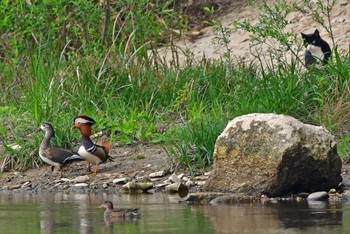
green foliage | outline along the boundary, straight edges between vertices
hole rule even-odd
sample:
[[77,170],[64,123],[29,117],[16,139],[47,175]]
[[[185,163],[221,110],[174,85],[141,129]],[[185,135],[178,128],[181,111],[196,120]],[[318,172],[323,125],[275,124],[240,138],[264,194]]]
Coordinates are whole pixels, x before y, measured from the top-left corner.
[[[0,87],[2,94],[0,101],[0,121],[5,124],[0,127],[0,136],[6,153],[0,156],[1,169],[22,169],[39,165],[37,150],[44,133],[32,133],[44,122],[51,122],[56,130],[55,144],[73,149],[79,140],[78,132],[70,130],[74,116],[82,114],[92,116],[97,122],[93,132],[102,131],[107,134],[112,144],[163,143],[170,157],[193,171],[212,165],[215,141],[229,120],[241,115],[256,112],[270,112],[291,115],[306,122],[325,126],[336,135],[341,143],[339,152],[346,157],[349,146],[347,139],[350,126],[347,121],[350,117],[349,106],[350,91],[348,81],[350,70],[350,55],[341,55],[334,49],[333,61],[323,68],[301,71],[297,60],[290,62],[283,59],[283,53],[289,51],[293,54],[298,52],[300,43],[292,34],[285,32],[286,18],[292,10],[301,10],[294,5],[289,5],[284,1],[278,1],[271,5],[264,2],[260,6],[261,14],[256,25],[251,25],[247,22],[236,22],[236,27],[252,32],[252,39],[257,43],[268,43],[270,51],[268,60],[272,62],[266,66],[259,56],[251,63],[233,61],[228,47],[224,60],[210,61],[205,59],[195,64],[191,59],[185,67],[169,66],[161,63],[159,58],[152,60],[146,50],[157,44],[163,32],[175,25],[176,14],[167,2],[156,4],[145,1],[119,1],[112,8],[105,40],[100,37],[107,19],[106,12],[107,6],[100,6],[90,1],[52,1],[27,3],[22,1],[14,1],[12,5],[7,1],[0,2],[1,10],[8,13],[1,21],[0,31],[10,40],[0,41],[1,52],[5,57],[0,66]],[[228,46],[231,29],[224,27],[219,18],[210,21],[216,31],[216,42]],[[21,147],[19,151],[8,146],[14,142]],[[282,45],[276,47],[276,40]]]
[[213,160],[213,156],[215,144],[217,138],[224,128],[227,123],[225,119],[214,120],[214,119],[209,118],[207,119],[203,119],[200,121],[187,122],[185,125],[180,128],[176,128],[170,131],[171,136],[170,137],[169,145],[165,147],[166,150],[171,158],[176,162],[180,163],[180,165],[190,169],[192,173],[196,170],[204,169],[212,164]]
[[291,12],[297,9],[297,4],[295,3],[290,4],[284,0],[278,0],[271,5],[269,2],[265,1],[256,4],[259,10],[258,21],[255,25],[246,20],[234,22],[236,29],[241,29],[250,33],[251,41],[251,51],[264,67],[267,61],[261,62],[262,53],[261,50],[258,46],[262,44],[267,45],[267,51],[269,54],[269,58],[272,64],[274,63],[281,64],[288,66],[288,61],[285,61],[286,53],[290,52],[295,60],[300,61],[303,65],[303,62],[298,55],[302,48],[302,43],[295,34],[287,31],[286,27],[289,23],[288,16]]

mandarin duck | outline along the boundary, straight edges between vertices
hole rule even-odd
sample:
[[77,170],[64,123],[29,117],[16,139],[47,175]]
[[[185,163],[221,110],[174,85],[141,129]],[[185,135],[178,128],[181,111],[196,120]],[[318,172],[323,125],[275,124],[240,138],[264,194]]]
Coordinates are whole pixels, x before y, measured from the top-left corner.
[[81,145],[79,148],[78,152],[87,162],[87,171],[90,172],[90,163],[97,165],[93,174],[95,177],[99,168],[99,164],[103,163],[107,161],[107,159],[113,161],[112,157],[108,155],[110,148],[109,142],[105,141],[102,145],[98,143],[94,144],[90,138],[91,134],[92,134],[92,130],[91,126],[96,123],[93,119],[87,116],[78,116],[74,118],[74,124],[72,127],[72,129],[78,128],[80,132],[82,137]]
[[139,208],[120,208],[114,209],[113,207],[113,203],[110,201],[105,201],[97,208],[105,208],[104,215],[104,220],[107,221],[119,220],[121,220],[117,218],[137,218],[141,216],[141,215],[139,212]]
[[42,160],[46,163],[50,165],[51,165],[51,171],[53,171],[55,167],[59,169],[60,171],[60,179],[62,178],[63,174],[63,166],[70,162],[80,160],[84,160],[79,154],[69,150],[62,148],[56,147],[51,145],[51,138],[55,137],[55,133],[54,129],[52,125],[48,123],[45,123],[41,125],[41,126],[37,131],[41,130],[45,131],[45,135],[40,145],[39,151],[39,155]]

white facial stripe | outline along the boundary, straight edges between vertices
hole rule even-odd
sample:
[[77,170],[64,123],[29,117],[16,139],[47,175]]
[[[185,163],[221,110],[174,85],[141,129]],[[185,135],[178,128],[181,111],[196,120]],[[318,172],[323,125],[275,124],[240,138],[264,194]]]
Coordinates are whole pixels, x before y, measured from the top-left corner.
[[75,123],[83,123],[85,124],[89,123],[93,123],[93,122],[83,118],[76,118],[75,121]]

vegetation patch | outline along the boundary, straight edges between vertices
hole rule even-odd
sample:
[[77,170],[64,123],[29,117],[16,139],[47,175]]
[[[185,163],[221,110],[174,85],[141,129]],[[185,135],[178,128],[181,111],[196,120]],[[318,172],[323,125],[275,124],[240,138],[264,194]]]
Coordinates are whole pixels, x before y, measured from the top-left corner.
[[[187,14],[184,1],[178,6],[172,1],[79,1],[1,1],[0,8],[6,17],[0,19],[0,89],[2,94],[0,98],[0,138],[4,151],[0,156],[1,171],[14,169],[20,170],[41,165],[36,153],[43,135],[32,133],[44,122],[50,122],[56,129],[55,144],[68,148],[75,148],[80,136],[70,130],[74,116],[82,114],[91,116],[97,121],[95,132],[103,131],[114,145],[162,143],[171,158],[178,164],[193,171],[209,167],[212,163],[215,140],[230,120],[237,116],[254,112],[286,114],[311,124],[322,125],[338,137],[339,153],[348,160],[349,96],[350,54],[340,55],[333,43],[332,60],[320,68],[314,67],[303,69],[303,61],[296,56],[301,49],[301,39],[283,31],[289,22],[275,19],[284,19],[293,11],[304,11],[309,14],[327,30],[333,39],[330,12],[336,1],[325,5],[319,0],[315,6],[305,0],[303,5],[290,4],[282,0],[271,3],[263,2],[258,24],[253,25],[248,22],[236,22],[233,28],[225,27],[218,16],[218,9],[211,1],[200,6],[203,26],[212,26],[216,37],[215,43],[223,45],[226,50],[221,60],[204,59],[196,63],[188,53],[187,64],[180,66],[177,60],[169,64],[158,54],[157,47],[165,43],[171,44],[175,36],[168,31],[178,30],[178,37],[191,27],[195,14]],[[268,44],[269,56],[264,59],[258,54],[253,62],[237,61],[227,45],[232,30],[242,29],[252,33],[251,43]],[[284,60],[283,53],[292,53],[293,61]],[[173,50],[173,58],[178,58],[178,52]]]

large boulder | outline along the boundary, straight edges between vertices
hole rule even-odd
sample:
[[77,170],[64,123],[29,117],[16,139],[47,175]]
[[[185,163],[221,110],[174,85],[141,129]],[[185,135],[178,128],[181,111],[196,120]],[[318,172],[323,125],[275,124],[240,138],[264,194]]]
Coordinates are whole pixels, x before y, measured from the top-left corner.
[[341,160],[337,153],[335,138],[323,127],[305,124],[290,116],[271,114],[250,114],[232,119],[218,138],[215,145],[213,169],[205,185],[205,189],[209,191],[226,192],[235,192],[253,194],[264,194],[270,196],[281,196],[289,193],[321,191],[336,187],[341,180]]

